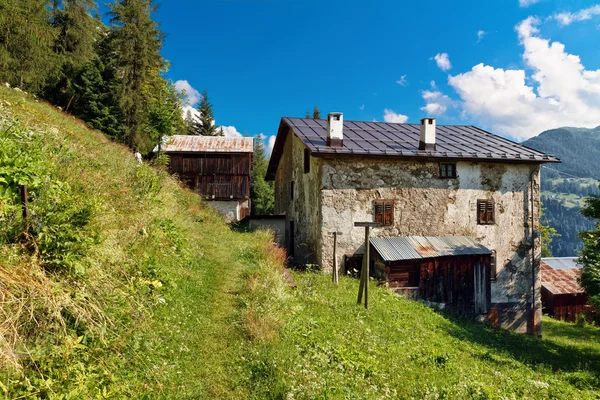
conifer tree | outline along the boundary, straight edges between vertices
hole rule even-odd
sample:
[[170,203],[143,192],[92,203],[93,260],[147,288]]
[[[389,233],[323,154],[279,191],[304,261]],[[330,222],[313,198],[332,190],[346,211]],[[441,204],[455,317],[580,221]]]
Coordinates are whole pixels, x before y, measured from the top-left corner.
[[49,12],[47,0],[6,0],[0,2],[0,79],[22,89],[37,92],[41,89],[50,72],[56,68],[58,63],[52,51],[51,44],[55,36],[55,31],[49,23]]
[[50,78],[43,95],[46,99],[62,106],[68,111],[77,94],[72,86],[73,80],[83,66],[97,56],[95,45],[100,39],[102,22],[91,15],[97,7],[95,0],[53,0],[53,6],[51,12],[51,19],[52,25],[56,31],[56,37],[53,44],[53,49],[60,66]]
[[312,119],[321,119],[321,114],[319,109],[318,106],[315,105],[313,111]]
[[163,35],[158,28],[158,24],[152,19],[152,13],[157,9],[152,0],[119,0],[110,6],[111,22],[113,26],[112,34],[116,41],[118,65],[121,82],[120,104],[124,117],[124,134],[126,143],[132,148],[144,152],[151,150],[153,144],[149,134],[142,129],[146,121],[146,113],[149,106],[150,99],[146,96],[148,87],[153,76],[160,73],[166,65],[159,52],[162,46]]
[[195,134],[194,129],[194,118],[190,109],[187,110],[184,120],[185,122],[185,127],[184,134],[189,135],[193,135]]
[[584,243],[584,247],[578,260],[583,266],[580,280],[587,293],[590,303],[598,310],[600,310],[600,196],[593,195],[585,199],[585,204],[581,209],[581,214],[588,218],[596,220],[596,226],[594,230],[586,231],[580,233],[580,237]]
[[214,124],[213,107],[209,100],[206,88],[202,93],[202,98],[198,106],[199,118],[195,121],[194,128],[194,132],[196,135],[207,136],[218,136],[217,128]]
[[253,165],[251,181],[251,200],[252,214],[257,215],[271,215],[274,211],[274,184],[265,180],[268,164],[266,157],[264,142],[264,136],[260,135],[255,138],[254,143]]

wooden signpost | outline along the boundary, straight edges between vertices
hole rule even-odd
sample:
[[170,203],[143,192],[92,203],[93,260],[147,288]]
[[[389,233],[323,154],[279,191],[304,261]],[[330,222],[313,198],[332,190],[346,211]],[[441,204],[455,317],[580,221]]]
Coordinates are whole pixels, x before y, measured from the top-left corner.
[[337,237],[343,235],[343,234],[344,233],[335,231],[328,234],[333,235],[334,242],[333,247],[333,266],[332,277],[332,281],[337,285],[339,280],[338,273],[337,252]]
[[365,227],[365,241],[363,259],[360,281],[357,304],[361,304],[362,300],[363,292],[364,290],[364,307],[368,310],[368,301],[369,281],[370,271],[369,273],[370,265],[370,245],[369,241],[370,235],[370,228],[376,228],[381,226],[381,223],[367,222],[357,222],[353,225],[356,227]]

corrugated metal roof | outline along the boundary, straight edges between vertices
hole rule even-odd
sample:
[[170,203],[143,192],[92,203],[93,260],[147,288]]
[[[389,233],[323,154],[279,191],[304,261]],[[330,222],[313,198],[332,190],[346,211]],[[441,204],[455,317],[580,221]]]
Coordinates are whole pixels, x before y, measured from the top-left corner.
[[166,138],[159,148],[166,153],[179,152],[187,152],[198,153],[211,152],[234,153],[249,153],[253,152],[253,138],[247,137],[232,137],[210,136],[180,135],[176,135]]
[[492,251],[469,237],[463,236],[439,236],[437,237],[412,236],[408,237],[371,238],[370,243],[385,261],[415,260],[427,258],[432,258],[448,256],[473,255],[491,255]]
[[581,274],[581,268],[561,269],[554,269],[549,265],[542,261],[541,266],[541,273],[542,287],[546,289],[553,294],[566,294],[585,293],[585,290],[580,285],[578,281]]
[[549,258],[542,258],[542,262],[543,262],[555,270],[572,269],[578,269],[583,267],[577,263],[577,257],[551,257]]
[[459,125],[436,125],[436,150],[419,150],[420,132],[420,124],[407,124],[353,121],[344,121],[343,136],[343,147],[332,147],[327,144],[327,135],[326,120],[284,117],[281,120],[267,175],[268,179],[273,179],[282,153],[288,131],[290,127],[309,149],[312,155],[341,155],[407,157],[436,158],[441,159],[543,163],[560,162],[558,158],[540,152],[473,126]]

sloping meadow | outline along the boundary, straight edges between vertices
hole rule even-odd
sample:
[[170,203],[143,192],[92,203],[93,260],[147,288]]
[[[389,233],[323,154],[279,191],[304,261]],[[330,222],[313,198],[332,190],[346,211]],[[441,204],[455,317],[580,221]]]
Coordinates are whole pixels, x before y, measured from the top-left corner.
[[[242,303],[242,293],[252,293],[245,279],[257,285],[270,274],[274,287],[281,281],[277,272],[258,272],[257,262],[277,267],[268,252],[269,234],[239,234],[231,231],[218,215],[201,207],[199,198],[169,177],[160,158],[151,165],[137,163],[129,149],[107,140],[101,133],[87,129],[83,123],[19,91],[1,87],[0,92],[0,398],[37,398],[222,397],[245,394],[247,386],[228,379],[247,350],[247,332],[257,337],[272,335],[279,326],[250,297]],[[229,335],[240,345],[229,354],[227,349],[207,345]],[[20,193],[23,184],[28,187],[28,218],[23,217]],[[179,328],[191,333],[182,339],[176,332]],[[211,366],[198,362],[213,357]],[[229,287],[235,297],[222,295]]]

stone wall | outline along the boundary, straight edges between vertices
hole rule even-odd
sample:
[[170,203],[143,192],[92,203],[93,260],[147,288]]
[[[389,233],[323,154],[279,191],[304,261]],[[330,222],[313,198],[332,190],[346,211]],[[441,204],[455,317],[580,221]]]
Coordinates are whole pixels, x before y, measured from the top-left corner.
[[[207,200],[203,203],[221,214],[227,223],[231,223],[239,221],[240,211],[241,206],[240,202],[236,200],[226,201],[217,201]],[[248,204],[248,200],[242,202],[245,204]]]
[[[303,263],[316,263],[318,259],[318,253],[320,249],[321,227],[320,212],[320,191],[321,175],[320,170],[321,160],[310,156],[310,172],[304,173],[304,150],[306,146],[289,130],[284,147],[284,151],[275,176],[275,214],[279,215],[286,214],[286,229],[285,236],[289,253],[293,254],[288,245],[293,234],[294,252],[294,262]],[[292,199],[290,193],[291,182],[294,182],[294,198]],[[289,232],[292,222],[294,226],[294,232]]]
[[[338,239],[338,265],[343,265],[343,255],[363,254],[364,228],[354,228],[354,221],[374,221],[374,199],[395,200],[394,226],[373,229],[372,236],[413,236],[463,235],[472,237],[496,252],[497,268],[497,280],[492,282],[492,303],[503,309],[526,310],[531,298],[531,284],[532,280],[531,257],[530,173],[534,173],[535,221],[539,218],[539,165],[457,162],[457,179],[438,179],[439,167],[438,162],[429,162],[375,159],[338,158],[334,159],[323,159],[321,169],[321,234],[317,260],[324,269],[331,269],[333,258],[333,241],[328,232],[336,230],[344,233]],[[477,200],[495,200],[495,225],[477,225]],[[541,318],[539,260],[536,265],[537,304]],[[526,318],[517,324],[510,317],[507,322],[513,330],[526,331]],[[540,256],[539,240],[536,239],[536,258]]]

